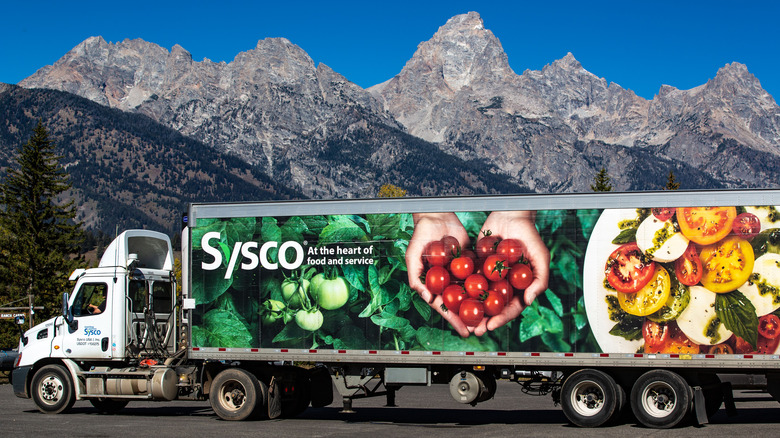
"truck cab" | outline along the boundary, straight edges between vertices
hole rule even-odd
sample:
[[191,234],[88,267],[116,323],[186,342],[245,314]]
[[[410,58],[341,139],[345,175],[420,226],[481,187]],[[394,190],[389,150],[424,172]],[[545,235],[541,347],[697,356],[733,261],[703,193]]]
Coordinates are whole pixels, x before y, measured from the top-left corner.
[[71,274],[70,280],[76,282],[72,292],[63,294],[62,314],[28,330],[20,340],[19,351],[21,358],[14,372],[14,390],[17,396],[34,399],[42,410],[56,410],[69,407],[75,399],[90,398],[92,394],[104,396],[113,371],[135,365],[145,358],[163,359],[171,355],[176,349],[176,290],[173,272],[173,254],[169,237],[161,233],[145,230],[129,230],[122,233],[109,245],[96,268],[78,269]]

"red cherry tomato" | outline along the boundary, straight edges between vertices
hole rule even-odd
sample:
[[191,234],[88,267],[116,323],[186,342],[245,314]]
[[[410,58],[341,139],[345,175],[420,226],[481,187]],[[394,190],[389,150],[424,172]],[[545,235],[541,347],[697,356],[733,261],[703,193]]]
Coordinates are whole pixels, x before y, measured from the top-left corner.
[[682,256],[675,261],[675,273],[678,280],[683,284],[689,286],[696,285],[701,281],[703,273],[703,266],[694,243],[691,241]]
[[509,274],[508,279],[512,287],[517,290],[525,290],[533,281],[533,273],[529,265],[522,263],[518,263],[511,267]]
[[453,236],[444,236],[441,240],[444,246],[446,254],[451,259],[457,257],[461,254],[461,247],[459,241]]
[[732,231],[737,235],[748,240],[754,238],[761,230],[761,225],[758,217],[751,213],[746,212],[738,215],[734,221],[732,228]]
[[505,303],[509,303],[509,301],[513,298],[514,294],[514,290],[513,288],[507,279],[506,279],[495,282],[491,282],[489,286],[489,291],[495,291],[502,295],[504,298]]
[[429,243],[423,255],[424,261],[430,266],[446,266],[450,261],[452,257],[448,256],[445,244],[441,241],[434,241]]
[[477,274],[472,274],[466,278],[464,285],[467,293],[471,298],[478,299],[483,298],[485,293],[489,290],[489,284],[487,279],[483,275]]
[[469,275],[473,274],[474,270],[474,263],[472,259],[468,257],[460,257],[454,258],[450,264],[450,271],[454,277],[460,280],[465,280]]
[[780,333],[780,318],[773,314],[769,314],[763,316],[759,318],[758,329],[759,334],[764,337],[768,339],[773,339],[777,338]]
[[433,266],[428,271],[426,275],[426,280],[425,284],[429,291],[434,294],[441,294],[446,287],[450,284],[450,274],[446,268],[439,266]]
[[655,271],[655,262],[646,259],[644,255],[635,242],[631,242],[623,245],[616,249],[608,258],[605,268],[606,277],[610,285],[620,292],[625,293],[634,293],[640,290],[654,277]]
[[487,235],[478,240],[476,244],[476,252],[478,257],[484,259],[488,256],[496,253],[497,246],[500,240],[499,236],[493,235]]
[[493,316],[497,315],[502,312],[505,306],[505,301],[502,295],[495,291],[489,291],[488,294],[483,303],[484,305],[484,311],[485,315],[489,316]]
[[660,221],[665,221],[670,219],[674,216],[676,208],[652,208],[652,214]]
[[510,266],[504,256],[498,254],[494,254],[487,257],[483,265],[483,274],[489,281],[498,281],[507,277]]
[[665,348],[669,340],[669,330],[667,324],[654,322],[647,319],[643,322],[642,332],[645,344],[644,349],[645,353],[661,353]]
[[444,305],[449,311],[457,314],[463,301],[468,298],[468,296],[463,286],[452,284],[446,287],[442,293],[442,297]]
[[521,242],[516,239],[509,238],[500,241],[496,248],[496,254],[504,256],[507,262],[507,265],[510,266],[518,262],[521,258],[523,254],[523,248]]
[[470,298],[463,301],[459,311],[459,315],[464,324],[471,327],[477,326],[482,320],[484,316],[484,307],[483,303],[475,299]]

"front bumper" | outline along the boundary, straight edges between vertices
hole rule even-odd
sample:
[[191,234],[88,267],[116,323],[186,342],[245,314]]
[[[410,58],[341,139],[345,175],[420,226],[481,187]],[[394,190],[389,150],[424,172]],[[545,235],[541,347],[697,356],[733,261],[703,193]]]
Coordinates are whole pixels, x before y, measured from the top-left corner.
[[30,398],[27,382],[28,375],[33,367],[31,366],[20,366],[13,369],[12,379],[13,389],[16,396],[22,398]]

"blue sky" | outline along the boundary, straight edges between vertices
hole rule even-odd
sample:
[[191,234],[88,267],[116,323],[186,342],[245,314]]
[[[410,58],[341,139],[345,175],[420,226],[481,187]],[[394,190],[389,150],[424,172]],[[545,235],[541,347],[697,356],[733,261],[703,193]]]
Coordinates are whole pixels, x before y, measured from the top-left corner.
[[0,26],[0,82],[16,83],[59,58],[87,37],[99,35],[112,42],[138,37],[169,49],[177,43],[193,54],[194,60],[231,61],[238,53],[254,48],[258,40],[268,37],[284,37],[303,48],[318,63],[324,63],[364,88],[387,80],[400,71],[420,42],[427,41],[449,17],[470,11],[479,11],[487,27],[498,37],[508,55],[510,65],[519,74],[527,69],[538,70],[571,51],[588,71],[651,99],[663,83],[685,90],[705,83],[725,64],[736,61],[745,64],[774,98],[780,99],[780,2],[762,1],[688,1],[595,1],[420,1],[395,0],[391,2],[349,1],[204,1],[174,2],[137,0],[132,2],[86,1],[2,1],[0,5],[4,25]]

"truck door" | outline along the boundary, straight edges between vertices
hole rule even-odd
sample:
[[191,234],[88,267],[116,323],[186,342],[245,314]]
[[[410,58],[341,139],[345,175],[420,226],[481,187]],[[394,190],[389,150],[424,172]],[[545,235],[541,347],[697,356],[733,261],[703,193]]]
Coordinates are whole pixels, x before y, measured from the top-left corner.
[[86,359],[107,358],[111,357],[110,341],[111,337],[112,315],[111,288],[110,284],[102,281],[84,281],[79,283],[70,307],[75,321],[77,321],[77,328],[71,331],[65,323],[60,330],[63,335],[63,350],[66,357],[77,359]]

